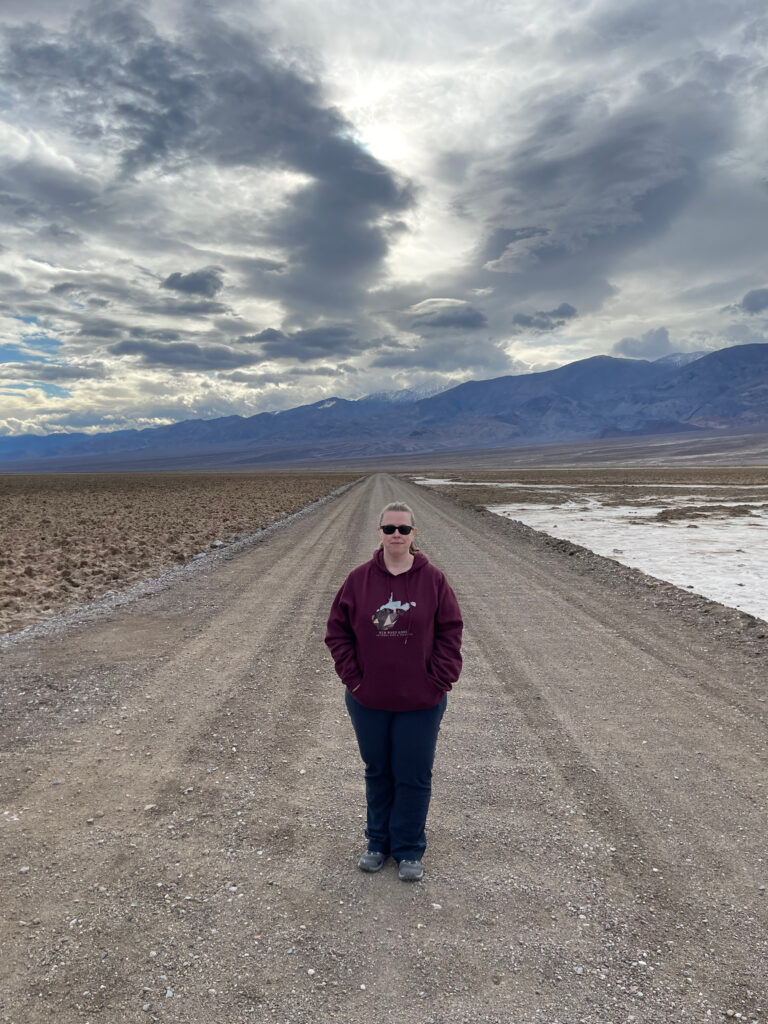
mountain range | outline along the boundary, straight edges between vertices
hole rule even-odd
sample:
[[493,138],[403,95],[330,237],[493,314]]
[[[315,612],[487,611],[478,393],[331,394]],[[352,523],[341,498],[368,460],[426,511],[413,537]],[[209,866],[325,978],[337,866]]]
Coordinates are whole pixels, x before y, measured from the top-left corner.
[[651,361],[598,356],[571,363],[549,371],[465,383],[425,397],[415,393],[382,393],[353,401],[335,397],[284,411],[181,422],[163,427],[98,434],[67,433],[0,437],[0,466],[8,470],[125,470],[155,468],[242,468],[260,463],[508,447],[592,439],[689,432],[765,432],[768,428],[768,343],[731,347],[706,354],[682,354]]

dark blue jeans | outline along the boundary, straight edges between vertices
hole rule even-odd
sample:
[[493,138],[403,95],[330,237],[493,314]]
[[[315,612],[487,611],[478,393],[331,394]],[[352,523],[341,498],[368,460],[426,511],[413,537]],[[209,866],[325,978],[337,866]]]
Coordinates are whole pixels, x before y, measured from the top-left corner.
[[426,847],[425,827],[431,794],[432,768],[440,724],[447,705],[446,696],[433,708],[399,712],[371,709],[362,705],[347,690],[345,698],[365,767],[367,807],[367,825],[365,833],[370,849],[392,855],[396,861],[421,859]]

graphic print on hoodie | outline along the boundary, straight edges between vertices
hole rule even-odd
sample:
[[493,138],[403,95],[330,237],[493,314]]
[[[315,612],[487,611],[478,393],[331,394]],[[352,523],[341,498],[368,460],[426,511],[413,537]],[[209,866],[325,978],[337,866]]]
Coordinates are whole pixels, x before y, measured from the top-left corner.
[[[416,605],[415,601],[407,602],[395,601],[391,591],[389,601],[378,608],[372,617],[372,621],[380,632],[391,630],[402,614]],[[407,638],[411,634],[405,629],[388,634]]]

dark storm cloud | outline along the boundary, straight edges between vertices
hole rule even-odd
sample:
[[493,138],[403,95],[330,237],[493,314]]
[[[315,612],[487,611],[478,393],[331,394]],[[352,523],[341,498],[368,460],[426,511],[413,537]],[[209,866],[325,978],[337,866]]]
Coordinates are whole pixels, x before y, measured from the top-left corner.
[[357,369],[349,363],[342,363],[334,365],[322,365],[314,367],[309,367],[303,366],[292,367],[286,371],[287,376],[298,377],[318,376],[325,377],[329,376],[334,377],[357,373]]
[[113,276],[98,272],[90,273],[80,273],[78,280],[64,280],[50,287],[49,294],[66,297],[76,295],[81,298],[87,296],[91,293],[98,292],[98,296],[90,295],[90,298],[98,298],[106,301],[115,300],[121,303],[132,303],[147,293],[144,289],[138,289],[134,286]]
[[409,345],[390,339],[381,341],[379,354],[374,358],[371,366],[383,368],[406,368],[440,372],[464,371],[484,375],[492,374],[497,375],[512,372],[513,362],[500,344],[492,341],[467,343],[462,337],[453,336],[428,339],[417,345]]
[[184,371],[210,371],[252,365],[264,360],[261,354],[238,351],[223,345],[202,345],[192,342],[165,343],[148,340],[132,340],[126,339],[109,347],[109,351],[115,355],[132,355],[139,356],[143,365],[159,367],[168,367]]
[[83,365],[72,364],[66,365],[59,365],[31,361],[23,363],[0,363],[0,378],[52,382],[68,380],[103,379],[107,376],[104,364],[99,362]]
[[697,38],[730,32],[741,22],[748,30],[753,19],[758,18],[764,13],[764,8],[755,0],[733,0],[727,5],[709,0],[700,0],[694,7],[687,3],[671,5],[664,0],[628,0],[619,4],[610,0],[591,5],[587,17],[576,26],[572,25],[555,35],[555,39],[559,49],[571,56],[587,57],[619,52],[632,57],[665,50],[677,38],[687,39],[691,32],[691,17],[695,11]]
[[178,272],[172,274],[162,282],[161,287],[185,293],[202,295],[208,298],[214,298],[224,285],[221,275],[221,268],[206,268],[191,272],[185,275]]
[[[191,159],[226,166],[292,170],[310,179],[268,217],[265,241],[287,254],[285,272],[270,277],[268,290],[301,310],[343,309],[360,304],[363,289],[374,281],[388,252],[391,233],[402,229],[398,216],[414,202],[411,189],[352,139],[351,126],[339,112],[324,103],[319,87],[294,65],[280,59],[270,41],[226,25],[200,5],[189,5],[184,39],[168,39],[156,30],[137,3],[94,2],[74,17],[68,33],[47,32],[39,24],[7,29],[4,81],[20,101],[67,125],[75,135],[117,155],[125,179],[151,169],[173,169]],[[35,165],[20,169],[6,188],[11,194],[35,200],[58,189],[60,203],[87,203],[93,196],[85,181]],[[44,188],[24,188],[24,180],[49,174]],[[184,274],[174,280],[184,288]]]
[[[274,289],[298,309],[325,309],[338,312],[355,306],[364,289],[375,281],[389,250],[390,236],[401,231],[397,223],[387,223],[387,218],[412,204],[411,192],[398,184],[384,167],[367,154],[361,154],[350,140],[331,140],[323,147],[328,150],[316,171],[324,176],[294,196],[292,202],[272,223],[273,238],[292,253],[289,268],[284,274],[274,277]],[[310,161],[305,169],[309,172],[315,161]]]
[[62,282],[48,289],[52,295],[60,295],[65,296],[82,291],[81,290],[81,285],[73,282]]
[[519,313],[514,315],[512,319],[513,324],[521,328],[539,332],[548,332],[564,325],[567,320],[571,319],[577,315],[577,309],[568,303],[564,302],[554,310],[548,311],[539,311],[531,315]]
[[118,322],[108,319],[102,318],[90,317],[83,325],[77,333],[79,337],[89,337],[99,339],[108,339],[117,337],[122,333],[123,325]]
[[[510,321],[508,287],[518,301],[528,295],[566,291],[577,297],[581,314],[597,309],[612,291],[609,281],[619,261],[661,238],[702,189],[712,160],[730,150],[739,116],[739,91],[747,86],[748,71],[742,60],[701,51],[667,60],[645,56],[642,66],[654,69],[633,78],[622,68],[621,88],[612,90],[599,71],[585,74],[578,88],[569,75],[567,88],[539,90],[521,98],[528,132],[511,146],[477,165],[463,200],[493,211],[486,219],[485,239],[477,248],[475,268],[466,267],[463,284],[495,290],[483,303],[494,326]],[[572,43],[577,46],[589,47],[586,40]],[[665,8],[654,8],[661,17]]]
[[236,383],[240,383],[257,388],[267,384],[285,384],[290,378],[302,378],[310,376],[339,378],[354,370],[346,364],[333,365],[327,365],[315,367],[292,367],[287,370],[274,373],[251,373],[238,370],[230,373],[219,373],[218,378]]
[[131,338],[138,339],[146,339],[154,341],[169,342],[181,340],[182,336],[180,332],[170,329],[149,329],[138,327],[132,327],[129,332]]
[[472,306],[468,302],[434,299],[421,302],[411,310],[412,315],[410,325],[415,331],[423,328],[434,329],[441,328],[446,329],[455,328],[472,330],[487,326],[487,320],[484,314]]
[[511,190],[539,206],[549,225],[508,243],[499,257],[486,263],[487,269],[512,273],[532,267],[545,275],[547,268],[572,259],[574,253],[600,255],[601,251],[629,248],[665,228],[698,186],[696,166],[682,144],[681,128],[643,110],[628,111],[606,123],[584,127],[592,136],[591,140],[578,130],[578,100],[568,114],[570,145],[553,145],[549,133],[555,129],[545,118],[539,132],[517,156],[508,173]]
[[268,385],[278,385],[284,382],[284,375],[279,373],[250,373],[237,370],[230,373],[220,373],[217,375],[219,380],[225,380],[233,383],[242,384],[258,389]]
[[[283,282],[277,278],[282,277],[287,273],[289,266],[288,262],[257,257],[246,257],[234,255],[230,260],[232,268],[239,273],[242,277],[256,293],[277,294],[282,286]],[[247,247],[252,244],[251,238],[243,238],[242,242]],[[233,232],[233,237],[237,236],[237,232]],[[264,229],[261,224],[259,230]]]
[[664,326],[644,333],[641,338],[627,337],[623,338],[613,346],[613,355],[640,359],[653,360],[671,354],[674,350],[670,340],[668,331]]
[[161,303],[147,303],[144,308],[148,314],[154,313],[165,316],[176,316],[180,317],[199,316],[224,313],[228,308],[221,303],[212,301],[190,301],[184,302],[172,301]]
[[[46,163],[41,155],[32,154],[0,170],[0,203],[5,206],[10,220],[24,222],[36,217],[45,218],[52,216],[63,218],[71,215],[78,219],[84,209],[97,199],[98,193],[97,183],[91,178],[68,167]],[[69,231],[59,224],[58,231]]]
[[247,266],[252,270],[259,272],[279,272],[286,269],[286,264],[283,262],[262,258],[251,258],[242,261],[243,266]]
[[52,223],[41,229],[39,235],[42,239],[65,245],[70,245],[81,244],[83,240],[80,234],[63,227],[57,223]]
[[103,272],[80,271],[76,280],[65,278],[47,289],[47,295],[54,298],[47,304],[38,298],[30,298],[31,291],[18,295],[18,301],[31,311],[77,326],[79,335],[99,337],[104,328],[117,328],[122,326],[117,320],[100,314],[95,317],[92,310],[101,311],[110,306],[110,313],[121,316],[130,311],[134,314],[152,313],[166,304],[174,304],[175,300],[164,296],[158,301],[156,279],[134,283]]
[[158,296],[155,283],[147,281],[125,282],[99,274],[83,274],[78,282],[64,281],[49,288],[49,294],[78,301],[60,309],[54,306],[46,307],[46,313],[51,316],[58,312],[81,324],[80,335],[106,336],[98,332],[105,326],[119,326],[104,319],[95,319],[79,307],[84,301],[89,306],[98,308],[110,305],[116,308],[128,308],[150,319],[154,317],[200,317],[226,313],[227,305],[206,298],[196,299],[193,294],[186,298],[177,298],[174,294]]
[[468,152],[449,150],[439,154],[436,160],[436,174],[444,181],[454,184],[462,183],[472,163],[472,154]]
[[528,240],[545,238],[549,233],[546,229],[538,227],[523,227],[519,228],[491,227],[488,235],[483,242],[479,255],[480,260],[483,265],[501,259],[508,247]]
[[[50,294],[66,297],[77,296],[81,302],[86,295],[88,304],[97,306],[107,304],[128,307],[150,319],[155,316],[178,317],[199,317],[227,313],[227,306],[209,298],[195,298],[195,291],[186,288],[174,289],[190,297],[182,298],[171,294],[158,297],[156,284],[148,279],[133,281],[122,281],[115,277],[97,274],[83,274],[78,282],[64,281],[50,288]],[[82,334],[96,334],[101,322],[88,317],[84,319]],[[72,318],[83,317],[76,309],[68,309],[66,314]],[[193,286],[203,288],[202,282],[193,282]],[[206,287],[211,288],[210,282]]]
[[12,191],[5,190],[10,186],[12,189],[12,184],[6,181],[5,176],[0,172],[0,208],[3,212],[3,218],[6,223],[18,222],[23,223],[33,217],[37,211],[37,206]]
[[296,359],[302,362],[316,359],[358,354],[367,347],[367,343],[361,340],[353,329],[345,325],[337,325],[310,329],[289,333],[273,329],[267,329],[254,336],[240,340],[259,342],[265,357],[275,359]]
[[759,330],[753,330],[747,325],[743,323],[733,323],[717,333],[717,347],[721,347],[725,338],[727,344],[734,345],[763,344],[768,342],[765,332]]
[[768,288],[761,288],[747,292],[739,305],[742,310],[750,314],[760,313],[768,309]]
[[387,318],[393,326],[408,333],[430,335],[435,331],[457,333],[474,332],[489,325],[485,313],[473,306],[468,300],[450,297],[430,297],[415,301],[423,289],[411,286],[400,286],[387,292],[383,291],[378,293],[382,305],[381,314]]

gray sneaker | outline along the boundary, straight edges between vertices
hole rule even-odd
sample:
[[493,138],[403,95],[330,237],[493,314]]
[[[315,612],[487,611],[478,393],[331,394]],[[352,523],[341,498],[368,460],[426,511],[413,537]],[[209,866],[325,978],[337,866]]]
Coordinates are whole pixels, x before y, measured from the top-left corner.
[[420,860],[408,860],[402,859],[399,864],[399,879],[403,881],[417,881],[422,879],[423,875],[423,868]]
[[360,857],[358,861],[358,868],[362,871],[370,873],[379,871],[383,866],[388,856],[380,851],[375,851],[368,849]]

